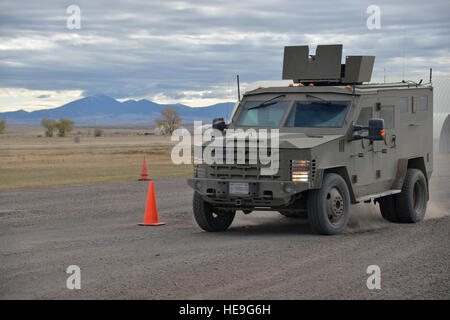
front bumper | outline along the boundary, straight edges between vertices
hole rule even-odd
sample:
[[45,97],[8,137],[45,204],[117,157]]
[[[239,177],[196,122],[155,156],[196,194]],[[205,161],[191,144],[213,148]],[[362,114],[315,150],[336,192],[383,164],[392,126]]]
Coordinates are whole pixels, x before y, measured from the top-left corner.
[[[301,182],[282,181],[250,180],[233,180],[217,179],[195,178],[188,178],[188,185],[196,191],[207,201],[214,204],[229,207],[251,208],[264,207],[281,207],[289,205],[293,200],[295,195],[310,188],[309,183]],[[230,194],[229,183],[249,183],[249,194],[244,195],[240,194]]]

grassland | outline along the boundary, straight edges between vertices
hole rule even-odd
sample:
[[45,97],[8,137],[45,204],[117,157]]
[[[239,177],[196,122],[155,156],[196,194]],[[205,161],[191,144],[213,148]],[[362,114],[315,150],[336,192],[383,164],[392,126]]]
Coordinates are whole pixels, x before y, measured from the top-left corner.
[[79,143],[75,143],[75,134],[63,138],[57,137],[44,137],[44,130],[38,127],[8,127],[5,134],[0,135],[0,190],[31,187],[70,185],[77,184],[131,180],[138,179],[141,173],[143,157],[146,156],[149,174],[152,178],[174,176],[189,176],[192,172],[192,167],[188,165],[175,165],[171,163],[170,155],[173,144],[168,136],[141,135],[146,130],[126,129],[105,129],[105,136],[97,137],[81,135]]

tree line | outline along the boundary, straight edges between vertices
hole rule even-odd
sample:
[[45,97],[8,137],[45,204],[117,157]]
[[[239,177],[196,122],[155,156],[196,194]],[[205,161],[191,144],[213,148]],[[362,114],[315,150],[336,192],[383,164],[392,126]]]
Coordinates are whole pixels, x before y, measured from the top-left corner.
[[41,122],[41,126],[43,126],[46,130],[45,135],[48,137],[53,137],[55,129],[59,132],[56,134],[60,137],[64,137],[67,133],[72,131],[74,126],[74,121],[68,119],[62,118],[58,121],[57,121],[53,119],[42,119]]
[[[69,119],[62,118],[58,121],[51,119],[42,119],[40,123],[45,129],[45,135],[48,137],[53,137],[56,130],[59,137],[64,137],[68,133],[72,131],[74,127],[74,121]],[[172,134],[179,126],[182,120],[180,116],[178,111],[173,107],[161,109],[161,119],[155,119],[157,126],[163,129],[166,134]],[[0,134],[4,133],[6,126],[6,120],[0,120]],[[102,129],[96,129],[95,136],[102,136]]]

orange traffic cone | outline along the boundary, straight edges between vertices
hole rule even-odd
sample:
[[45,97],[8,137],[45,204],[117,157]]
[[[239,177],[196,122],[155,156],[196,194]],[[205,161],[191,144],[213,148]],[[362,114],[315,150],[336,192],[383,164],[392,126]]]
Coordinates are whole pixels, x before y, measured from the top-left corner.
[[148,175],[146,163],[146,159],[144,155],[143,166],[141,175],[141,179],[140,177],[139,181],[149,181],[151,180]]
[[139,224],[141,226],[155,226],[164,225],[165,223],[159,221],[157,207],[155,194],[153,181],[150,181],[149,186],[148,196],[147,201],[144,222]]

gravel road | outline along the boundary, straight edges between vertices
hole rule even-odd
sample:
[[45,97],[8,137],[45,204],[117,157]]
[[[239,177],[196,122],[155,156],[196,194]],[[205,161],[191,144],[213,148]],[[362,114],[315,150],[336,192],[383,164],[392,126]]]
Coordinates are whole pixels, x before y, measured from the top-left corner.
[[[136,225],[143,219],[148,183],[135,181],[52,188],[26,189],[0,192],[0,299],[7,299],[175,299],[422,299],[450,299],[450,157],[440,156],[435,159],[435,169],[430,188],[431,198],[426,220],[418,224],[394,224],[383,221],[376,205],[370,204],[354,206],[349,227],[344,234],[336,236],[321,236],[312,234],[306,221],[286,218],[276,213],[258,212],[247,215],[239,213],[228,231],[221,233],[205,233],[193,222],[191,206],[192,192],[181,178],[157,179],[155,185],[160,218],[167,225],[156,227],[141,227]],[[81,290],[66,289],[66,267],[77,264],[81,269]],[[366,285],[368,276],[366,272],[368,265],[378,265],[381,270],[381,290],[369,290]]]

